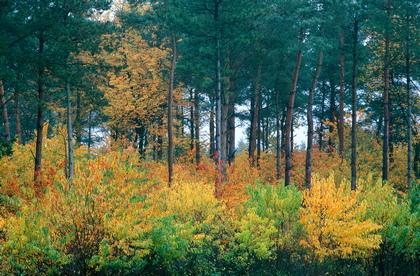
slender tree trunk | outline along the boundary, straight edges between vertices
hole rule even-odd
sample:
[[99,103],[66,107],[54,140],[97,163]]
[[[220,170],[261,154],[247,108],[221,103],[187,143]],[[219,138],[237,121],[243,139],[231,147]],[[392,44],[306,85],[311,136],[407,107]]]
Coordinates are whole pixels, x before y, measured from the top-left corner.
[[341,29],[340,34],[340,45],[341,49],[340,58],[340,84],[339,109],[338,132],[339,144],[338,153],[339,151],[339,155],[344,161],[344,105],[345,75],[344,76],[345,70],[345,66],[344,43],[344,31],[345,30]]
[[[156,160],[158,161],[162,161],[163,159],[164,151],[164,147],[163,143],[164,143],[163,135],[160,133],[158,133],[155,138],[157,142],[156,145]],[[158,122],[159,128],[164,128],[164,122],[162,117],[158,119]]]
[[261,131],[262,133],[261,127],[262,121],[263,119],[261,115],[261,107],[262,103],[261,102],[261,98],[259,98],[258,116],[257,121],[257,129],[256,138],[257,144],[256,148],[257,150],[257,154],[256,158],[255,158],[257,162],[257,166],[259,167],[259,162],[261,155],[261,146],[262,142]]
[[295,120],[294,122],[293,117],[291,123],[291,127],[290,144],[290,151],[291,155],[290,156],[290,161],[293,157],[294,147],[294,131],[295,131],[294,126]]
[[387,8],[388,20],[385,32],[385,54],[384,85],[383,107],[384,111],[384,123],[383,146],[383,155],[382,178],[383,182],[388,180],[389,164],[389,135],[390,127],[389,99],[390,77],[390,52],[389,54],[390,48],[390,44],[389,25],[391,6],[391,2],[392,1],[388,0]]
[[67,117],[68,145],[68,155],[67,174],[67,178],[71,180],[74,176],[74,155],[73,140],[72,115],[71,94],[71,89],[69,80],[68,82],[67,80],[66,90],[67,94]]
[[[223,164],[225,161],[223,154],[224,150],[222,144],[222,122],[223,118],[222,113],[222,101],[221,78],[221,68],[220,51],[221,50],[217,49],[216,70],[216,160],[219,172],[224,174],[224,169],[225,164]],[[220,47],[218,38],[215,46],[218,48]]]
[[283,159],[285,156],[285,152],[286,134],[286,128],[287,110],[287,106],[284,106],[282,109],[282,115],[280,123],[281,123],[281,144],[280,142],[281,148],[281,155]]
[[76,141],[77,145],[80,145],[82,142],[82,128],[81,101],[81,94],[79,90],[76,90],[76,110],[74,126],[75,130]]
[[418,142],[414,144],[414,148],[413,165],[413,171],[415,178],[420,178],[420,142],[419,144]]
[[275,87],[276,91],[276,143],[276,178],[278,181],[281,177],[281,133],[280,108],[280,95],[279,80],[279,76],[277,75]]
[[38,39],[39,43],[39,58],[37,82],[38,96],[37,121],[37,128],[36,126],[37,132],[36,141],[35,160],[34,177],[34,181],[37,181],[39,176],[41,172],[42,158],[42,148],[43,138],[44,132],[43,134],[44,120],[44,104],[46,91],[45,84],[45,67],[42,55],[43,55],[44,51],[44,34],[40,34]]
[[[210,158],[216,161],[217,163],[216,156],[216,152],[215,133],[215,117],[214,106],[212,106],[210,111],[209,126],[210,144]],[[213,104],[214,100],[214,99],[212,101]]]
[[[235,79],[236,77],[234,73],[226,76],[226,91],[225,95],[226,111],[226,145],[227,161],[230,165],[234,161],[235,155],[235,127],[236,129],[235,122],[235,103],[236,99],[235,90]],[[226,72],[234,72],[233,68],[234,66],[230,56],[230,48],[227,52],[227,65]]]
[[234,162],[235,158],[235,127],[236,129],[235,122],[235,111],[234,104],[235,98],[234,91],[231,91],[229,98],[227,120],[227,153],[228,163],[230,164]]
[[92,110],[89,110],[88,121],[89,119],[88,132],[88,152],[90,155],[91,151],[90,151],[92,144],[92,127],[93,129],[92,122]]
[[318,55],[316,71],[313,79],[309,94],[307,110],[307,122],[308,126],[306,158],[306,164],[305,185],[307,189],[311,189],[312,166],[312,160],[313,138],[314,133],[313,118],[313,106],[314,96],[318,80],[322,69],[323,53],[322,51],[319,51]]
[[170,187],[172,182],[173,174],[173,116],[173,96],[174,86],[175,70],[177,54],[177,47],[174,32],[172,29],[170,32],[171,37],[172,55],[170,70],[170,75],[168,99],[168,120],[167,124],[168,130],[168,186]]
[[2,114],[4,125],[4,136],[7,142],[9,142],[11,141],[11,137],[9,121],[8,114],[7,106],[6,102],[4,89],[3,80],[0,79],[0,97],[2,110]]
[[18,139],[17,141],[20,146],[23,142],[22,139],[21,120],[20,113],[19,96],[20,96],[18,91],[15,90],[14,93],[14,112],[16,124],[16,132]]
[[[394,124],[394,119],[390,111],[389,129],[389,164],[393,164],[395,161],[395,155],[394,138],[394,132],[393,128]],[[392,102],[390,102],[389,105],[392,106]]]
[[358,56],[358,23],[357,19],[354,23],[353,44],[353,57],[352,80],[352,116],[351,139],[351,190],[356,190],[357,186],[356,184],[357,176],[356,164],[357,160],[356,161],[357,155],[357,142],[356,138],[357,124],[357,78]]
[[319,151],[323,151],[324,149],[324,126],[325,110],[325,106],[326,90],[325,86],[326,88],[325,82],[323,82],[322,89],[321,111],[320,125],[319,130]]
[[[292,84],[288,104],[288,108],[286,121],[285,146],[285,152],[286,156],[285,165],[285,186],[291,185],[291,172],[292,166],[291,162],[292,146],[292,127],[293,115],[294,103],[298,79],[300,67],[302,56],[302,50],[299,50],[297,54],[296,60],[296,64],[292,80]],[[303,40],[303,29],[301,32],[301,40]]]
[[254,97],[252,101],[251,102],[251,127],[250,132],[249,151],[249,155],[251,163],[251,166],[255,166],[255,155],[257,147],[257,131],[259,118],[260,108],[260,89],[261,71],[262,65],[261,62],[258,66],[257,73],[255,81],[254,90]]
[[406,83],[407,105],[407,140],[408,145],[407,164],[407,177],[408,187],[412,187],[413,175],[413,150],[412,127],[412,119],[411,121],[412,113],[411,88],[410,86],[411,76],[410,77],[411,70],[410,65],[411,67],[410,45],[409,47],[410,37],[410,30],[409,17],[407,14],[406,19],[407,29],[406,42],[406,46],[405,56],[406,62],[405,66],[406,72]]
[[330,109],[329,120],[331,124],[329,126],[329,132],[330,134],[328,140],[328,148],[330,152],[335,146],[333,140],[333,138],[331,134],[334,132],[335,128],[334,123],[336,123],[337,119],[336,110],[336,101],[335,103],[336,95],[336,88],[332,81],[330,81],[331,88],[330,99]]
[[200,147],[200,126],[199,107],[199,93],[197,89],[195,89],[194,92],[194,110],[195,130],[195,150],[196,148],[195,154],[196,160],[196,164],[198,164],[201,162]]
[[[194,103],[194,93],[193,88],[190,88],[189,90],[190,102],[190,125],[190,150],[192,151],[195,147],[195,129],[196,131],[195,124],[195,119],[194,114],[195,114],[194,110],[195,106],[193,103]],[[194,162],[194,160],[191,161]]]

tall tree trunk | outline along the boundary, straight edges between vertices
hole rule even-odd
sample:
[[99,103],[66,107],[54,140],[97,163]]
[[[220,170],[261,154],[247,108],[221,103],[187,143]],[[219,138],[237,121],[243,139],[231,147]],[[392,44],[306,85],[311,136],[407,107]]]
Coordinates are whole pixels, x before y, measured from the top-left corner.
[[[288,104],[287,116],[286,120],[285,147],[286,160],[285,161],[285,186],[291,185],[291,171],[292,167],[291,163],[292,145],[292,131],[293,115],[294,103],[297,85],[302,56],[302,50],[299,50],[297,54],[296,61],[296,65],[294,71]],[[303,39],[303,30],[301,30],[301,42]]]
[[195,89],[194,92],[194,110],[195,130],[195,150],[196,148],[195,154],[196,160],[196,164],[198,164],[201,162],[200,147],[200,126],[199,107],[199,93],[197,89]]
[[[389,159],[388,163],[392,165],[395,161],[395,155],[394,138],[394,134],[395,134],[393,129],[394,123],[393,117],[390,111],[389,128]],[[392,106],[392,102],[390,102],[389,104],[390,108]]]
[[8,114],[7,106],[5,96],[3,80],[0,79],[0,97],[2,110],[2,114],[4,125],[4,136],[6,141],[9,142],[11,141],[11,137],[9,121]]
[[313,106],[314,96],[318,80],[322,69],[323,53],[322,51],[319,51],[318,55],[316,71],[313,79],[309,94],[307,110],[307,121],[308,127],[307,142],[305,174],[305,185],[307,189],[311,189],[312,166],[312,160],[313,138],[314,133],[313,120]]
[[20,110],[19,99],[19,90],[18,92],[15,88],[14,95],[14,113],[16,124],[16,132],[18,139],[17,141],[19,145],[23,143],[22,137],[21,122]]
[[358,25],[359,23],[357,19],[354,23],[353,44],[353,51],[352,80],[352,116],[351,139],[351,190],[356,190],[357,186],[356,184],[357,176],[356,164],[357,160],[357,142],[356,138],[357,126],[357,78],[358,56]]
[[228,108],[227,121],[227,155],[228,163],[230,164],[234,162],[235,158],[235,128],[236,130],[235,121],[235,107],[234,109],[235,95],[233,90],[229,95],[229,102],[227,108]]
[[38,38],[39,46],[38,52],[39,56],[38,72],[37,81],[38,98],[37,119],[37,124],[36,128],[37,132],[36,141],[35,160],[34,177],[34,181],[37,181],[39,176],[41,172],[42,158],[42,148],[43,138],[44,132],[43,134],[44,120],[44,104],[46,91],[45,84],[45,66],[42,55],[44,54],[44,35],[45,34],[41,33]]
[[[195,109],[194,100],[194,89],[192,88],[189,89],[190,105],[190,110],[189,108],[190,114],[190,150],[193,151],[195,147],[195,133],[196,127],[195,129],[194,107]],[[194,162],[194,160],[191,161]]]
[[88,151],[89,155],[91,152],[90,150],[93,143],[92,138],[92,127],[93,129],[92,120],[92,110],[89,110],[88,121]]
[[391,6],[391,2],[392,1],[388,0],[387,8],[388,20],[385,32],[385,57],[384,64],[385,62],[384,75],[384,92],[383,99],[384,121],[383,148],[383,155],[382,178],[383,182],[388,180],[389,164],[389,139],[390,123],[389,100],[390,78],[390,52],[389,54],[390,48],[390,42],[389,27],[391,15],[390,16]]
[[71,94],[71,90],[70,81],[68,80],[66,85],[67,99],[67,117],[68,145],[68,152],[67,175],[66,175],[68,179],[72,179],[74,176],[74,155],[73,140],[72,115]]
[[326,87],[325,82],[323,82],[322,89],[321,109],[321,114],[319,132],[319,151],[323,151],[324,149],[324,127],[325,109],[325,105],[326,91]]
[[[216,157],[216,151],[215,132],[215,116],[214,107],[212,104],[210,112],[209,125],[210,146],[210,158],[217,162]],[[210,102],[214,103],[215,100],[214,99]]]
[[[236,129],[235,120],[235,103],[236,99],[235,90],[235,81],[236,76],[233,74],[226,77],[227,89],[226,97],[227,111],[227,132],[226,136],[227,142],[227,160],[229,164],[233,163],[235,158],[235,127]],[[233,65],[229,53],[228,54],[227,71],[233,71]]]
[[405,61],[406,84],[407,106],[407,142],[408,146],[407,163],[407,177],[408,187],[412,187],[413,175],[413,149],[412,128],[412,119],[411,121],[412,113],[411,88],[410,86],[411,76],[410,77],[411,70],[411,63],[410,48],[409,44],[410,40],[410,31],[409,14],[406,17],[406,26],[407,31],[406,40]]
[[216,71],[216,159],[218,170],[223,176],[225,172],[224,170],[225,164],[224,165],[225,160],[224,156],[225,149],[222,145],[222,129],[223,121],[222,123],[223,118],[222,113],[223,113],[222,108],[222,100],[221,77],[221,62],[220,49],[218,49],[220,46],[218,38],[217,41],[217,48]]
[[331,89],[330,98],[330,109],[329,120],[331,124],[329,126],[329,132],[330,134],[328,140],[328,148],[330,152],[335,146],[333,140],[333,138],[331,134],[334,132],[335,128],[334,123],[336,123],[337,119],[336,108],[336,101],[335,103],[336,95],[336,88],[333,82],[331,80],[330,83],[331,86],[330,89]]
[[[235,93],[235,74],[230,74],[226,76],[225,102],[226,106],[226,147],[227,161],[230,165],[233,161],[234,163],[235,151],[235,105],[236,96]],[[227,54],[227,65],[226,72],[233,72],[233,64],[232,60],[230,56],[230,52],[228,49]]]
[[256,77],[254,87],[254,96],[252,101],[251,102],[251,127],[250,132],[249,151],[249,155],[251,163],[251,166],[255,166],[255,152],[257,148],[257,139],[258,125],[260,109],[260,89],[261,73],[262,65],[263,64],[259,63]]
[[418,142],[414,144],[414,148],[413,165],[413,170],[415,178],[420,178],[420,143]]
[[173,116],[173,98],[174,84],[175,70],[177,54],[177,49],[175,37],[173,29],[170,31],[172,51],[172,56],[170,70],[170,76],[168,96],[168,120],[167,124],[168,132],[168,186],[170,187],[172,182],[173,174]]
[[341,29],[340,34],[340,46],[341,50],[340,57],[340,76],[339,109],[338,132],[339,145],[338,152],[340,157],[344,160],[344,106],[345,74],[344,76],[345,70],[345,66],[344,43],[344,31],[345,30]]
[[215,74],[216,108],[216,162],[218,174],[215,184],[215,189],[216,197],[220,197],[222,189],[222,185],[226,179],[226,162],[227,158],[226,146],[227,124],[226,120],[227,116],[227,109],[223,91],[222,90],[222,80],[221,75],[222,65],[221,46],[222,28],[220,20],[220,16],[222,12],[220,8],[222,1],[218,0],[214,0],[214,22],[215,64]]
[[261,150],[262,142],[261,131],[262,133],[261,127],[262,121],[263,119],[261,115],[261,109],[262,101],[260,97],[259,98],[258,116],[257,121],[257,131],[256,135],[257,147],[256,145],[257,153],[256,158],[255,158],[257,162],[257,166],[259,167],[259,162],[261,155]]
[[280,110],[280,93],[279,80],[279,76],[277,75],[275,86],[276,94],[276,107],[275,105],[276,111],[276,178],[278,181],[281,177],[281,131]]
[[[164,151],[164,147],[163,143],[164,143],[163,135],[160,133],[159,132],[156,136],[157,145],[155,146],[157,147],[156,154],[156,160],[158,161],[162,161],[163,159]],[[163,118],[159,118],[158,121],[159,128],[164,128],[164,123]]]
[[74,128],[75,132],[76,140],[77,145],[80,145],[82,142],[82,122],[81,99],[81,94],[79,90],[76,90],[76,111],[74,124]]

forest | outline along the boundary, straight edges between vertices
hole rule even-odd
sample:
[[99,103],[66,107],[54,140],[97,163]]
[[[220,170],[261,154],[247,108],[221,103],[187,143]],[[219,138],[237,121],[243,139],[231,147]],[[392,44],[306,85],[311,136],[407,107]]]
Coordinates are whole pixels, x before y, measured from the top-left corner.
[[[0,275],[373,275],[420,275],[420,0],[155,0],[0,0],[0,253]],[[305,142],[298,140],[304,132]]]

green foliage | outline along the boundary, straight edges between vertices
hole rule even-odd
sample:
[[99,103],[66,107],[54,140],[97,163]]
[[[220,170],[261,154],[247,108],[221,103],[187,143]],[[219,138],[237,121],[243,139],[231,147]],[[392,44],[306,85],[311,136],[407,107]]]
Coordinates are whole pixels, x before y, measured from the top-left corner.
[[[49,174],[43,178],[46,184],[41,190],[30,182],[31,174],[26,172],[24,164],[30,161],[32,145],[16,146],[14,155],[1,159],[0,168],[4,172],[13,171],[13,175],[2,175],[0,226],[0,274],[21,275],[74,275],[98,273],[102,275],[239,275],[254,274],[273,275],[281,273],[336,274],[343,271],[340,267],[346,267],[347,274],[376,273],[385,259],[388,265],[393,257],[406,266],[394,265],[407,274],[415,274],[419,250],[419,188],[416,184],[407,195],[398,192],[390,185],[375,181],[369,175],[359,181],[359,190],[350,192],[348,181],[337,185],[333,178],[314,177],[312,189],[303,192],[292,186],[255,184],[256,174],[248,178],[237,175],[246,173],[246,162],[236,171],[229,169],[232,175],[224,189],[224,197],[216,198],[212,172],[199,171],[184,164],[175,167],[175,180],[170,188],[163,179],[164,166],[150,163],[139,163],[137,152],[131,149],[117,151],[105,150],[93,156],[86,154],[83,148],[76,151],[75,177],[70,181],[65,178],[59,135],[45,140],[48,146],[45,151]],[[230,208],[225,207],[233,197],[236,203]],[[245,194],[234,189],[247,190]]]
[[276,234],[274,237],[275,243],[277,248],[287,247],[291,247],[294,242],[297,233],[301,231],[301,225],[299,221],[300,215],[300,210],[302,203],[302,194],[293,186],[284,187],[284,185],[279,185],[275,186],[258,184],[258,185],[249,187],[248,192],[250,199],[244,204],[245,208],[260,217],[269,220],[276,230]]

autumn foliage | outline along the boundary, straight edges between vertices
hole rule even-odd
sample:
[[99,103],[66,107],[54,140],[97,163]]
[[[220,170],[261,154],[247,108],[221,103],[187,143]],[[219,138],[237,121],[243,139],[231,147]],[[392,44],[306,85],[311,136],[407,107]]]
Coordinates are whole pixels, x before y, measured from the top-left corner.
[[[38,186],[33,183],[27,166],[30,162],[33,144],[15,145],[14,154],[1,160],[0,235],[0,272],[6,275],[128,275],[230,275],[287,273],[296,274],[302,271],[312,275],[338,272],[342,263],[356,263],[348,273],[365,273],[381,269],[379,260],[397,256],[414,272],[419,267],[414,265],[419,256],[419,234],[420,216],[418,187],[403,194],[388,184],[377,183],[371,175],[359,181],[359,190],[351,191],[346,180],[337,181],[336,177],[315,175],[312,190],[301,190],[293,186],[287,187],[273,179],[268,161],[261,160],[261,169],[251,168],[245,155],[241,155],[227,169],[228,174],[219,198],[215,193],[215,178],[217,174],[212,160],[205,160],[197,166],[187,161],[176,164],[173,186],[167,187],[164,165],[150,161],[140,161],[135,149],[103,150],[91,155],[82,147],[76,151],[75,179],[65,179],[64,153],[60,139],[60,129],[55,129],[53,138],[46,138],[46,154],[42,185]],[[268,160],[272,157],[268,154],[262,157]]]

